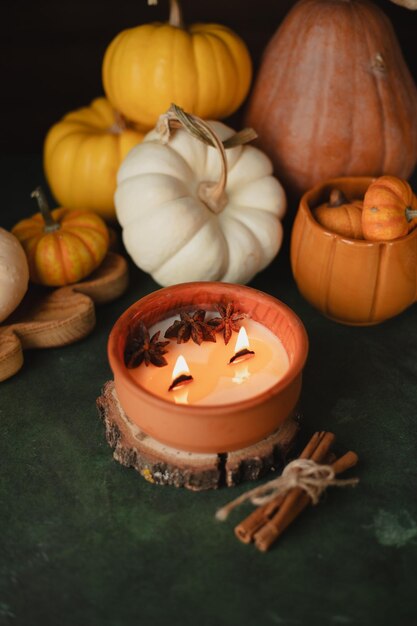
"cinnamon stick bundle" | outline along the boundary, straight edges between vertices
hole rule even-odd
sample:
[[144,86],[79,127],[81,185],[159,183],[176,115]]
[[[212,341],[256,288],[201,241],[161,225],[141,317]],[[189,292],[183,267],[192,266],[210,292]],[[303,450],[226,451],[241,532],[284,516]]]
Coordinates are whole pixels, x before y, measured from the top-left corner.
[[[246,518],[235,527],[235,533],[238,539],[244,543],[250,543],[253,539],[256,532],[265,524],[270,520],[279,508],[286,498],[286,494],[282,494],[275,497],[272,501],[261,506],[256,509]],[[315,433],[305,447],[298,458],[303,459],[310,459],[317,448],[319,443],[323,441],[326,434],[324,431]]]
[[[285,530],[312,501],[305,491],[301,490],[298,497],[292,493],[288,495],[275,515],[262,527],[254,535],[255,546],[261,551],[267,551]],[[358,460],[356,453],[350,451],[332,464],[332,468],[336,474],[342,473],[357,464]]]
[[[327,486],[332,485],[342,486],[348,484],[356,484],[357,478],[345,481],[336,480],[334,476],[341,473],[354,466],[358,461],[358,456],[353,452],[349,452],[337,460],[334,454],[329,451],[335,439],[334,433],[322,431],[314,434],[296,461],[289,464],[280,478],[271,481],[244,494],[218,511],[217,515],[218,519],[225,519],[230,511],[249,497],[253,503],[260,503],[259,507],[235,527],[235,533],[238,539],[244,543],[255,542],[255,546],[261,551],[266,551],[309,504],[317,502],[320,494]],[[304,470],[308,471],[298,479],[293,475]],[[286,484],[282,493],[282,483]],[[291,473],[291,478],[285,475]]]

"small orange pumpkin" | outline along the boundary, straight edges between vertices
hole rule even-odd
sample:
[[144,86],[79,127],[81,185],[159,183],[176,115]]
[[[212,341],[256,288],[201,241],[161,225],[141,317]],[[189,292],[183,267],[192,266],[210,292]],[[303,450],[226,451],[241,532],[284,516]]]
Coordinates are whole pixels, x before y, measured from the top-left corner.
[[365,239],[373,241],[393,240],[408,234],[417,225],[417,199],[410,186],[406,181],[394,176],[382,176],[375,180],[369,187],[364,197],[364,201],[362,217],[362,226]]
[[334,188],[330,194],[329,202],[321,205],[314,209],[314,215],[316,219],[322,226],[331,231],[346,237],[357,239],[363,239],[362,226],[362,213],[363,201],[359,199],[349,201],[341,190]]
[[77,282],[81,280],[95,270],[101,263],[107,252],[109,244],[109,233],[104,221],[95,213],[84,211],[76,211],[60,208],[50,211],[45,198],[41,189],[37,188],[32,194],[38,201],[40,212],[27,219],[21,221],[15,225],[12,231],[22,245],[28,258],[30,278],[33,282],[48,286],[61,286]]

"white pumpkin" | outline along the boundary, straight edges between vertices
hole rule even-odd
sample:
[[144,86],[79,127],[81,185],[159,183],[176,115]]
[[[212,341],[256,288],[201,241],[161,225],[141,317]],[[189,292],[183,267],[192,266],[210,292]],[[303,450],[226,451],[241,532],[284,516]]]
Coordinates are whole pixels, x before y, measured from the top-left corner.
[[24,251],[21,245],[17,239],[12,233],[0,228],[0,322],[6,319],[16,308],[22,299],[28,288],[29,273],[27,259]]
[[[226,150],[227,166],[227,182],[220,203],[209,208],[207,189],[222,176],[222,162],[217,149],[202,142],[183,129],[178,129],[165,146],[156,130],[150,132],[142,143],[131,150],[119,169],[115,203],[117,217],[122,227],[125,247],[135,263],[163,286],[196,280],[246,283],[259,271],[266,267],[276,255],[281,245],[283,233],[280,221],[286,209],[285,193],[278,180],[272,176],[272,163],[266,155],[252,146],[239,146]],[[222,142],[236,133],[219,122],[206,122]]]

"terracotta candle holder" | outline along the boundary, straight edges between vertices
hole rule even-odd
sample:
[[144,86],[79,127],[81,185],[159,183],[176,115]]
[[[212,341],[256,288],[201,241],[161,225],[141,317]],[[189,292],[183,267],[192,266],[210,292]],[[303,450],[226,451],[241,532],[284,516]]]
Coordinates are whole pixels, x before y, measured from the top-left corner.
[[[271,434],[294,412],[300,396],[302,373],[308,350],[307,334],[299,318],[285,304],[266,294],[244,286],[221,283],[197,282],[177,285],[159,290],[145,297],[134,304],[117,320],[110,334],[108,346],[109,361],[114,374],[115,389],[122,408],[132,421],[150,436],[171,447],[192,452],[219,453],[241,449],[261,440]],[[181,311],[192,311],[197,309],[214,310],[216,305],[223,300],[233,301],[242,313],[265,326],[280,339],[288,355],[289,367],[283,376],[272,387],[257,395],[238,402],[208,406],[176,404],[165,399],[140,386],[134,379],[124,363],[124,350],[129,329],[138,317],[149,327]]]
[[329,318],[348,325],[374,325],[398,314],[416,301],[417,228],[406,236],[395,240],[375,242],[349,238],[327,230],[315,220],[312,209],[328,200],[331,189],[337,188],[350,200],[363,197],[373,178],[367,177],[347,177],[330,180],[313,188],[302,196],[292,231],[291,246],[291,263],[294,277],[301,294],[314,306]]

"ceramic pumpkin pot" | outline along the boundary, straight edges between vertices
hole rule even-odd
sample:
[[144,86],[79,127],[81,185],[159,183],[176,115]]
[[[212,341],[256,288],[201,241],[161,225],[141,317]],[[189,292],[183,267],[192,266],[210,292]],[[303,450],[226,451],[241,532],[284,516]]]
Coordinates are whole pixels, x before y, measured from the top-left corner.
[[[219,122],[206,123],[173,107],[168,115],[163,117],[161,129],[150,133],[141,144],[132,150],[121,165],[115,197],[117,217],[123,229],[123,239],[126,249],[135,263],[163,286],[196,280],[216,280],[245,283],[272,261],[281,246],[283,232],[281,222],[286,206],[285,194],[279,182],[272,175],[272,164],[264,154],[254,147],[241,145],[225,150],[222,141],[234,141],[236,135],[231,129]],[[171,123],[185,127],[169,131],[169,145],[162,143],[161,137]],[[212,142],[213,146],[203,142],[204,136]],[[196,130],[201,134],[199,139],[191,132]]]
[[106,219],[115,219],[113,198],[116,186],[116,175],[119,165],[130,149],[142,140],[143,134],[125,120],[121,114],[117,113],[105,98],[97,98],[88,106],[69,113],[49,130],[44,143],[44,171],[50,187],[59,204],[70,209],[94,211]]
[[105,93],[114,107],[146,129],[151,129],[173,101],[189,112],[204,118],[217,119],[227,117],[239,107],[248,93],[252,74],[251,60],[245,44],[235,33],[225,26],[216,24],[195,24],[185,28],[178,0],[170,0],[171,10],[169,22],[144,24],[121,32],[111,43],[106,51],[103,63],[103,82]]
[[406,236],[396,240],[375,242],[348,238],[325,229],[313,217],[314,208],[326,200],[332,188],[337,187],[350,199],[363,197],[374,179],[358,177],[334,179],[313,188],[302,197],[293,227],[291,239],[291,264],[294,277],[301,294],[314,306],[327,316],[339,322],[354,325],[370,325],[379,323],[400,313],[415,301],[417,277],[417,228]]
[[374,181],[369,187],[365,194],[362,221],[365,239],[376,241],[381,240],[389,240],[404,236],[414,229],[417,223],[417,199],[408,183],[403,180],[393,176],[383,176]]
[[109,240],[108,230],[102,219],[93,212],[73,211],[63,208],[58,208],[50,212],[40,187],[31,194],[38,200],[40,212],[27,219],[21,221],[11,230],[22,244],[28,260],[30,276],[32,282],[48,286],[61,286],[77,282],[90,274],[101,264],[108,250]]
[[28,287],[29,273],[27,260],[23,249],[18,240],[12,233],[0,228],[0,323],[4,320],[16,309],[26,292]]
[[267,47],[248,108],[247,121],[259,134],[259,145],[272,158],[276,171],[287,189],[297,196],[322,181],[337,176],[377,176],[387,173],[408,179],[417,161],[417,89],[404,60],[390,21],[377,6],[365,0],[302,0],[293,7]]

